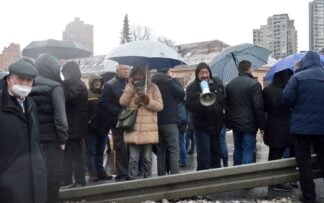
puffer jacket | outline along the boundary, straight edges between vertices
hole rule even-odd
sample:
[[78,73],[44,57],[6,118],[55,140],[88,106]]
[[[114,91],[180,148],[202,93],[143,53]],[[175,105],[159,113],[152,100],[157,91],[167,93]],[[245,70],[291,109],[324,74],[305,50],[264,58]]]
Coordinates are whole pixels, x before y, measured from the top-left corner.
[[134,101],[137,94],[133,85],[127,85],[124,92],[119,100],[121,105],[125,107],[134,108],[138,108],[135,126],[135,131],[125,132],[124,139],[125,143],[134,144],[153,144],[158,143],[159,138],[158,137],[157,112],[163,110],[163,104],[161,94],[158,87],[153,83],[148,84],[147,95],[150,99],[148,105],[144,105],[138,106]]
[[227,123],[227,127],[234,130],[238,131],[247,132],[255,132],[259,129],[264,130],[265,123],[265,119],[264,104],[263,99],[262,88],[259,82],[255,79],[250,74],[241,72],[238,77],[234,79],[227,84],[225,88],[227,101],[226,113]]
[[324,135],[324,93],[323,95],[324,87],[324,70],[321,63],[319,54],[309,50],[301,61],[301,70],[290,78],[287,85],[284,90],[282,97],[282,101],[292,108],[292,115],[290,131],[294,134],[319,134]]

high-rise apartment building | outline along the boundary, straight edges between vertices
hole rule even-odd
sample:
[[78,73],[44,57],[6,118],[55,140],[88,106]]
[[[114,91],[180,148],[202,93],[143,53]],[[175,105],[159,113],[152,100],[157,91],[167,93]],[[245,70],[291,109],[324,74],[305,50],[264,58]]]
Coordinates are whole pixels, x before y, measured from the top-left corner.
[[313,51],[319,51],[324,48],[324,0],[315,0],[309,3],[309,49]]
[[277,15],[273,15],[267,19],[267,25],[261,25],[260,29],[253,29],[253,43],[268,49],[272,51],[272,56],[275,58],[281,58],[291,54],[297,52],[297,32],[294,25],[294,20],[290,20],[288,14],[281,14]]
[[4,48],[1,55],[0,53],[0,70],[4,71],[8,71],[9,65],[17,61],[20,57],[20,45],[18,44],[11,43],[8,47],[4,47]]
[[93,25],[86,24],[78,18],[75,18],[75,20],[67,25],[65,31],[63,31],[63,40],[70,41],[72,41],[84,44],[93,54]]

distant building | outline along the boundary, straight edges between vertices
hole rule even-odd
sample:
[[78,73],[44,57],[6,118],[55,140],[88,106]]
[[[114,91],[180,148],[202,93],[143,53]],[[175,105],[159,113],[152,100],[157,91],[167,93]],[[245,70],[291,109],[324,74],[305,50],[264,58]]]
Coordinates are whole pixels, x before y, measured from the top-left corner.
[[297,32],[294,25],[294,20],[290,20],[288,14],[281,14],[277,15],[274,15],[268,18],[267,25],[261,25],[259,29],[253,29],[253,40],[254,44],[261,46],[268,49],[272,51],[272,56],[275,58],[281,58],[291,54],[297,52]]
[[4,47],[4,48],[1,55],[0,53],[0,70],[4,71],[8,71],[8,69],[9,65],[17,61],[20,57],[20,45],[18,44],[11,43],[8,47]]
[[65,31],[63,31],[63,40],[68,41],[72,41],[84,44],[87,48],[93,52],[94,48],[93,47],[93,25],[87,24],[80,20],[80,18],[75,18],[75,20],[67,25]]
[[319,51],[324,48],[324,0],[315,0],[309,3],[309,49],[313,51]]

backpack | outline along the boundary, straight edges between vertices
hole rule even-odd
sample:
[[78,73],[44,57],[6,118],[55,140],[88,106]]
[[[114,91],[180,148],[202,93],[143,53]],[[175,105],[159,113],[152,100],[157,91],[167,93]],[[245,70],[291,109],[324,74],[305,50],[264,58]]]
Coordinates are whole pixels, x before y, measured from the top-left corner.
[[180,100],[178,103],[177,114],[177,124],[180,125],[185,125],[189,123],[189,114],[186,108],[186,105],[184,100]]

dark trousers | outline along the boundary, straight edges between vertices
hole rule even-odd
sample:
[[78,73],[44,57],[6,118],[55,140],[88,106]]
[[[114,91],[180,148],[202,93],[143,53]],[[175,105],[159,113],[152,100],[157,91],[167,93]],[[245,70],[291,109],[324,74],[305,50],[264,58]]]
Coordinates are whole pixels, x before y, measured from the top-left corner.
[[85,163],[84,158],[85,160],[85,146],[84,139],[68,139],[66,143],[65,148],[63,162],[63,183],[66,184],[73,183],[72,176],[74,176],[75,183],[78,184],[85,185]]
[[[269,147],[269,154],[268,159],[269,161],[284,158],[284,154],[286,149],[286,147],[280,148]],[[287,147],[290,149],[289,152],[289,157],[294,157],[294,151],[292,147]]]
[[102,134],[99,132],[89,132],[87,138],[86,136],[87,156],[87,164],[89,172],[93,173],[104,174],[105,174],[105,170],[103,166],[104,156],[104,152],[106,145],[108,137],[106,134]]
[[122,178],[126,178],[128,175],[128,153],[127,144],[124,143],[123,137],[124,131],[119,129],[113,128],[111,129],[112,133],[114,146],[114,149],[116,153],[116,157],[115,161],[116,165],[116,171],[117,179]]
[[295,142],[295,149],[296,161],[299,168],[300,180],[301,189],[303,193],[304,200],[316,200],[315,184],[313,180],[312,172],[311,159],[311,154],[310,147],[313,142],[314,149],[317,156],[318,161],[321,171],[323,179],[324,177],[324,135],[308,135],[294,134]]
[[195,133],[196,133],[197,153],[197,170],[204,170],[213,168],[217,168],[221,167],[220,160],[221,153],[220,150],[220,142],[219,135],[213,134],[209,134],[202,132],[196,130]]
[[62,174],[62,165],[63,151],[58,144],[50,143],[52,144],[42,144],[42,151],[45,163],[47,170],[47,199],[47,203],[58,203],[59,201],[59,194],[60,182]]
[[169,173],[170,171],[170,174],[175,174],[179,173],[179,133],[177,124],[168,124],[164,125],[158,125],[159,137],[158,149],[157,158],[158,174],[159,176],[163,176]]

